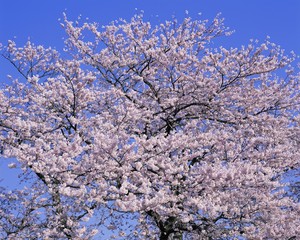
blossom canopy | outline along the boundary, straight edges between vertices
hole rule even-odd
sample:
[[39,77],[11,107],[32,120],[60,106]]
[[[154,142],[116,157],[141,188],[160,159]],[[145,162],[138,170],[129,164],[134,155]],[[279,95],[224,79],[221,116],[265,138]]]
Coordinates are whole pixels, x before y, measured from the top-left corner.
[[219,15],[212,21],[191,19],[187,17],[181,22],[174,19],[153,27],[150,23],[144,21],[142,15],[136,15],[129,21],[119,20],[100,28],[97,23],[82,23],[69,21],[66,16],[62,24],[68,36],[63,53],[27,42],[24,47],[18,47],[14,41],[8,41],[1,54],[18,70],[18,78],[10,76],[10,84],[0,89],[0,140],[1,156],[18,160],[9,167],[22,169],[25,188],[9,191],[0,187],[0,238],[13,239],[89,239],[108,230],[119,239],[292,239],[300,235],[299,203],[287,195],[285,185],[280,181],[282,174],[290,169],[298,168],[300,156],[299,125],[300,94],[299,75],[292,67],[293,56],[286,56],[281,48],[267,40],[261,44],[251,40],[248,45],[237,48],[216,47],[215,38],[230,34]]

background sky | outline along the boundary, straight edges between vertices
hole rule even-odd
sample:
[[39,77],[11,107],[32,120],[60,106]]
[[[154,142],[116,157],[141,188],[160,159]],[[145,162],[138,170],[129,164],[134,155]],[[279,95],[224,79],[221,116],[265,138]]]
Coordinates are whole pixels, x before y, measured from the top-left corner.
[[[243,44],[247,44],[249,39],[257,39],[263,41],[269,35],[272,41],[280,45],[289,53],[292,49],[300,56],[300,0],[84,0],[46,0],[42,1],[38,0],[0,0],[0,43],[6,44],[7,40],[16,38],[18,44],[23,45],[29,38],[32,42],[46,46],[56,47],[59,50],[63,48],[63,37],[65,37],[64,30],[60,25],[58,19],[62,18],[65,11],[69,19],[75,19],[81,14],[83,19],[88,17],[90,21],[98,22],[103,26],[114,20],[120,18],[128,19],[140,10],[144,10],[145,20],[155,23],[169,19],[174,15],[181,20],[185,15],[185,10],[188,10],[190,17],[198,17],[198,13],[201,12],[204,19],[213,19],[220,11],[225,19],[225,25],[236,32],[231,36],[224,40],[226,46],[230,46],[237,47]],[[0,83],[6,81],[5,76],[13,71],[4,59],[0,59]]]
[[[64,31],[59,24],[59,20],[65,11],[69,19],[75,19],[81,14],[83,18],[89,17],[89,21],[98,22],[103,26],[114,20],[120,18],[128,19],[139,10],[144,10],[145,20],[155,23],[169,19],[174,15],[181,20],[185,15],[185,10],[187,10],[192,18],[198,17],[198,12],[202,13],[201,18],[208,19],[213,19],[220,11],[225,19],[225,25],[236,31],[232,36],[223,39],[226,46],[238,47],[244,44],[246,45],[251,38],[263,41],[270,35],[272,41],[278,44],[289,53],[293,49],[297,55],[300,55],[300,0],[84,0],[9,0],[0,0],[0,43],[5,45],[7,40],[16,38],[16,42],[21,45],[26,42],[28,38],[34,43],[57,48],[59,50],[63,48]],[[17,186],[17,182],[15,178],[17,170],[8,170],[7,165],[11,160],[0,159],[0,178],[5,179],[0,185],[6,185],[10,187]],[[0,84],[7,83],[6,75],[10,74],[14,75],[15,71],[4,59],[0,57]]]

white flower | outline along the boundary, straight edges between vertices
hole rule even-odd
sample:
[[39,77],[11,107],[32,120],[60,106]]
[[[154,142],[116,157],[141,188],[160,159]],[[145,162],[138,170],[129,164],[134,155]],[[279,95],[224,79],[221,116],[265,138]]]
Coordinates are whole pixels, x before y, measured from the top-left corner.
[[12,168],[16,168],[17,167],[16,163],[12,163],[8,164],[8,167],[12,169]]

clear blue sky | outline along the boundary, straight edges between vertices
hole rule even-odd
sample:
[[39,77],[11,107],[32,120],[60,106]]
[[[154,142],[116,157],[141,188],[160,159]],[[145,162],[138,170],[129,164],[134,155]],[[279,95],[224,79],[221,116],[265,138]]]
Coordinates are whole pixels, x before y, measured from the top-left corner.
[[[182,18],[188,9],[190,16],[195,17],[201,12],[203,18],[212,19],[217,13],[221,12],[227,26],[236,31],[234,35],[225,40],[227,45],[231,45],[237,47],[243,44],[247,44],[250,38],[257,39],[262,41],[269,35],[272,41],[280,45],[289,53],[292,49],[300,56],[300,0],[126,0],[47,0],[43,1],[39,0],[0,0],[0,43],[5,44],[7,40],[16,37],[17,43],[22,44],[30,37],[31,41],[42,45],[55,47],[62,50],[64,33],[63,29],[60,27],[58,19],[62,17],[62,13],[65,11],[70,19],[76,19],[78,15],[82,14],[83,18],[87,17],[92,21],[99,22],[102,26],[120,17],[127,19],[136,13],[136,9],[145,11],[145,19],[152,22],[170,19],[172,15]],[[5,82],[5,77],[11,70],[6,62],[0,59],[0,83]]]
[[[0,43],[5,45],[8,39],[16,38],[17,43],[24,44],[29,37],[35,43],[62,49],[63,45],[64,30],[60,27],[58,19],[62,17],[62,13],[65,11],[70,19],[75,19],[81,14],[83,18],[87,17],[92,21],[98,22],[102,25],[108,24],[111,21],[121,17],[127,19],[136,13],[136,9],[145,11],[145,20],[153,22],[162,21],[170,19],[172,15],[182,18],[185,14],[186,9],[191,17],[198,17],[198,13],[201,12],[204,19],[211,19],[220,11],[225,19],[225,24],[236,32],[232,36],[225,40],[226,46],[230,45],[237,47],[243,44],[247,44],[250,38],[264,40],[266,36],[270,36],[272,41],[280,45],[289,53],[292,49],[300,56],[300,0],[84,0],[47,0],[43,1],[39,0],[0,0]],[[7,62],[0,58],[0,83],[5,82],[5,76],[12,71]]]
[[[64,30],[60,27],[58,19],[62,17],[62,13],[65,11],[70,19],[75,19],[80,13],[84,18],[87,17],[92,21],[99,22],[102,26],[120,17],[127,19],[131,17],[136,12],[135,8],[145,11],[145,19],[152,22],[170,19],[172,15],[182,18],[185,14],[185,10],[188,10],[191,17],[197,17],[200,11],[203,18],[212,19],[217,13],[221,12],[227,26],[236,31],[233,35],[225,40],[227,45],[231,45],[237,47],[243,44],[247,44],[250,38],[257,39],[262,41],[269,35],[272,41],[280,45],[288,52],[293,50],[300,56],[300,0],[126,0],[28,0],[0,0],[0,42],[5,45],[8,39],[16,38],[17,43],[23,44],[29,37],[34,43],[55,47],[60,50],[63,45]],[[5,177],[6,181],[12,185],[16,183],[11,177],[7,177],[13,172],[7,170],[6,166],[8,162],[0,158],[0,179]],[[0,58],[0,83],[6,82],[5,76],[12,70],[6,62]]]
[[4,43],[16,35],[18,42],[23,43],[29,36],[35,43],[60,47],[62,45],[63,29],[59,26],[58,19],[62,17],[62,12],[66,11],[70,19],[74,19],[80,14],[102,24],[106,24],[115,19],[120,17],[129,19],[136,12],[135,8],[145,11],[145,19],[151,21],[155,21],[157,15],[160,20],[170,19],[173,14],[180,18],[184,15],[184,11],[188,10],[191,16],[197,16],[197,13],[201,12],[204,18],[212,19],[220,11],[226,20],[226,25],[237,32],[229,38],[233,45],[239,45],[247,43],[247,39],[256,38],[263,40],[267,35],[271,36],[271,40],[279,44],[288,51],[293,49],[300,55],[300,0],[126,0],[47,0],[43,1],[39,0],[0,0],[0,42]]

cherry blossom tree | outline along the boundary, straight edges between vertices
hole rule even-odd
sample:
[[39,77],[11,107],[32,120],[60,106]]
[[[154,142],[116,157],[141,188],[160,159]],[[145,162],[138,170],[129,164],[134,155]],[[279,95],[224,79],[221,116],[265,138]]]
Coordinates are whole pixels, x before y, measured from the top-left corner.
[[110,231],[119,239],[295,239],[300,236],[300,204],[286,194],[285,185],[281,180],[282,174],[290,169],[299,167],[300,152],[299,129],[300,88],[299,75],[291,66],[294,56],[287,56],[279,47],[267,40],[261,44],[254,40],[239,48],[216,47],[217,37],[231,35],[218,15],[212,22],[192,19],[187,16],[181,23],[174,19],[153,27],[140,15],[136,15],[128,22],[121,19],[101,28],[97,23],[78,23],[65,19],[62,24],[68,36],[63,53],[50,48],[35,45],[28,41],[24,47],[17,47],[15,41],[9,41],[2,51],[2,56],[12,63],[19,75],[9,77],[10,83],[0,89],[0,144],[2,157],[14,158],[18,161],[8,166],[22,169],[21,179],[23,188],[14,190],[0,189],[0,237],[7,239],[90,239],[98,233]]

